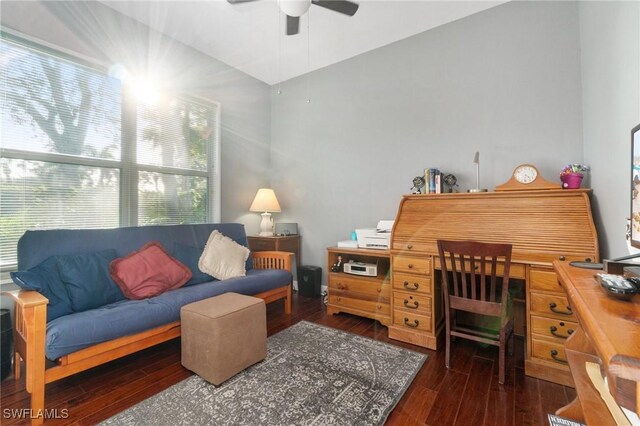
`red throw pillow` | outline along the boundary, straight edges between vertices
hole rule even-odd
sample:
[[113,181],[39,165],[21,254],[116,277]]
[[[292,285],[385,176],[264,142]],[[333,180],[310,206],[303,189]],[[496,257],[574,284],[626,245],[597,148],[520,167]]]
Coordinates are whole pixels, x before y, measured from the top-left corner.
[[142,299],[156,296],[166,291],[178,288],[185,284],[192,276],[191,270],[185,265],[168,254],[162,245],[158,242],[153,241],[146,244],[139,250],[135,251],[124,257],[113,260],[109,265],[110,275],[128,299]]

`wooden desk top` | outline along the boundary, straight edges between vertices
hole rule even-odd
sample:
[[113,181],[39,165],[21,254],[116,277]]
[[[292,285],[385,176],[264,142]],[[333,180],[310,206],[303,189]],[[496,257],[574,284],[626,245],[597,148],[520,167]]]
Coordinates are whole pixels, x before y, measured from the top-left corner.
[[614,383],[620,378],[635,382],[634,388],[638,388],[640,381],[640,295],[636,295],[628,302],[608,296],[594,277],[597,271],[572,267],[566,262],[554,261],[554,267],[566,292],[573,311],[579,319],[580,325],[602,362],[602,366],[607,375],[610,389],[619,404],[638,411],[637,407],[629,407],[629,405],[637,405],[635,390],[626,386],[616,389]]

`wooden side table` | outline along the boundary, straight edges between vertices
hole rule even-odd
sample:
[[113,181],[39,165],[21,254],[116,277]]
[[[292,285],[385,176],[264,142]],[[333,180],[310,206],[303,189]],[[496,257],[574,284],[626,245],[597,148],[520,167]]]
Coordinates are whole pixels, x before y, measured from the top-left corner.
[[300,251],[300,235],[290,235],[288,236],[249,236],[247,237],[249,249],[256,252],[263,251],[279,251],[292,252],[295,254],[296,262],[296,267],[299,268],[301,264]]

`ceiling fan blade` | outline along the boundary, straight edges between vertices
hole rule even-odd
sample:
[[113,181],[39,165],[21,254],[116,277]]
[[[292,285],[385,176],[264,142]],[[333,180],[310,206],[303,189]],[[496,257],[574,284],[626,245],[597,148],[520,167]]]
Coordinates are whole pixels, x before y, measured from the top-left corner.
[[257,0],[227,0],[227,2],[231,4],[235,4],[247,2],[252,2]]
[[346,0],[312,0],[312,3],[318,6],[332,10],[346,15],[353,16],[357,11],[360,6],[356,3]]
[[299,31],[299,22],[300,18],[298,17],[294,17],[287,15],[286,18],[286,35],[294,35],[298,33]]

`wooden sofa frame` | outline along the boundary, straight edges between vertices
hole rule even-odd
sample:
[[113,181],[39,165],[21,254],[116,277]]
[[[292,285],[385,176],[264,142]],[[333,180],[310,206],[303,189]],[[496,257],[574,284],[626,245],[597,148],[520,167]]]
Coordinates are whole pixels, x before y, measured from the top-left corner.
[[[36,291],[17,290],[5,292],[15,300],[15,322],[14,335],[15,349],[14,372],[16,381],[21,378],[21,360],[25,362],[26,380],[26,389],[31,395],[31,425],[39,425],[44,422],[45,396],[45,385],[58,380],[169,340],[179,337],[181,333],[180,320],[133,335],[126,336],[94,345],[59,358],[56,365],[45,369],[46,308],[49,300]],[[291,273],[293,253],[272,251],[251,252],[254,269],[285,269]],[[268,303],[284,299],[285,314],[291,314],[291,282],[285,286],[254,295]]]

